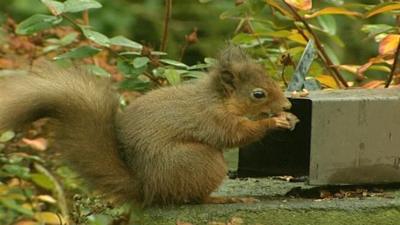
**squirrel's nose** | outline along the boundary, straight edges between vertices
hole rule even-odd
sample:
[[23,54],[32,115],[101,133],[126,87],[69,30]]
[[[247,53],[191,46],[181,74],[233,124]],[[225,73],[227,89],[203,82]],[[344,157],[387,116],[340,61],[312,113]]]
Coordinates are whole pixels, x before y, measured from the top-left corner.
[[285,104],[283,106],[283,110],[290,110],[292,106],[291,102],[288,100],[286,100]]

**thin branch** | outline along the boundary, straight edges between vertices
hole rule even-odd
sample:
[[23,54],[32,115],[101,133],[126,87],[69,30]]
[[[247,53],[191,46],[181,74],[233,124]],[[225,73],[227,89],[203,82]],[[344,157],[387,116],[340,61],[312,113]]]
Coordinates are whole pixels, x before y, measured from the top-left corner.
[[400,39],[396,50],[396,51],[394,55],[394,61],[392,66],[390,75],[386,81],[385,86],[385,88],[388,88],[393,79],[394,76],[398,70],[398,66],[399,62],[398,62],[400,55]]
[[327,65],[327,66],[341,83],[344,87],[348,87],[348,85],[346,81],[341,75],[337,68],[336,68],[331,60],[325,51],[318,37],[308,24],[297,12],[294,8],[283,0],[282,0],[287,6],[290,10],[294,16],[296,20],[302,22],[304,25],[307,31],[312,35],[318,49],[323,59],[323,60]]
[[164,28],[162,40],[160,48],[160,51],[165,51],[166,49],[167,41],[168,37],[169,23],[171,17],[172,5],[172,0],[165,0],[165,6],[164,23]]

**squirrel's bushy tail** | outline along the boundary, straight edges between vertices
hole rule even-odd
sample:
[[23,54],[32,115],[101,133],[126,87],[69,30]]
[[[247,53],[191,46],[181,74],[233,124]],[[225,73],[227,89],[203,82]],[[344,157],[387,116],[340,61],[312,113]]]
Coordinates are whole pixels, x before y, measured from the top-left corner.
[[118,144],[115,123],[115,118],[118,108],[118,99],[116,92],[112,90],[110,82],[86,73],[79,69],[60,69],[45,62],[40,69],[36,68],[30,75],[17,75],[4,78],[0,78],[0,131],[16,127],[43,117],[49,117],[55,119],[56,133],[56,140],[53,146],[66,158],[79,173],[98,189],[108,195],[122,201],[126,200],[130,201],[134,200],[136,191],[131,172],[121,159],[118,150]]

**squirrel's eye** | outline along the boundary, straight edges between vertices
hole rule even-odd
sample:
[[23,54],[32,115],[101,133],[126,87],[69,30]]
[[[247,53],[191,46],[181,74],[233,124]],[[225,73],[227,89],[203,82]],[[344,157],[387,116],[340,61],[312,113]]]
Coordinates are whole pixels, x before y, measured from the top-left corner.
[[253,98],[258,100],[261,99],[265,98],[266,97],[266,93],[263,89],[259,88],[257,88],[253,90],[251,94]]

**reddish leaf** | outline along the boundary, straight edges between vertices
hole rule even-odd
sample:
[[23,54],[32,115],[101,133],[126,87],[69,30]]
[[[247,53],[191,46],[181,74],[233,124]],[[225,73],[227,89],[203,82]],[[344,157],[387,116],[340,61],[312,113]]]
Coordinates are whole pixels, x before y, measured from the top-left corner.
[[377,88],[384,87],[385,83],[384,81],[380,80],[374,80],[369,82],[368,82],[362,85],[361,87],[368,89],[372,89]]
[[285,0],[285,2],[294,7],[301,10],[308,10],[312,8],[312,0]]
[[379,54],[382,55],[393,55],[395,52],[399,43],[400,39],[400,35],[396,34],[390,34],[381,40],[381,41],[379,45]]

